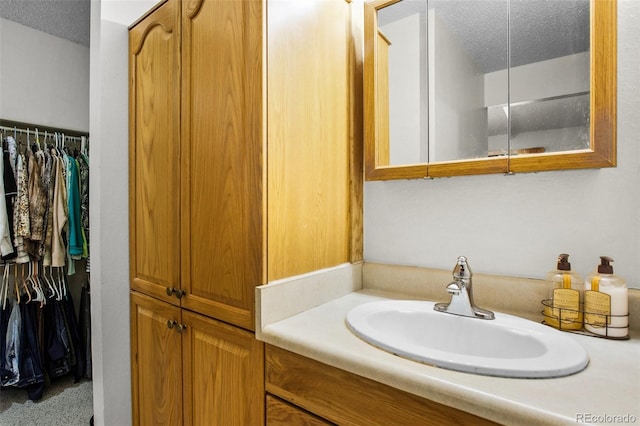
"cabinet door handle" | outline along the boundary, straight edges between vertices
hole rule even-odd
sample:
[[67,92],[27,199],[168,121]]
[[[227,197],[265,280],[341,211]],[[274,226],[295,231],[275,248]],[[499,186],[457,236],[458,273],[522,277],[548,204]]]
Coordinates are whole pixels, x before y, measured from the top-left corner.
[[185,294],[186,296],[186,291],[182,290],[179,290],[175,288],[167,287],[166,290],[166,294],[169,296],[175,295],[178,299],[181,299]]
[[177,329],[178,333],[182,333],[185,329],[186,331],[187,326],[184,324],[177,324]]
[[173,320],[167,320],[167,326],[170,330],[171,329],[175,326],[178,325],[177,321]]

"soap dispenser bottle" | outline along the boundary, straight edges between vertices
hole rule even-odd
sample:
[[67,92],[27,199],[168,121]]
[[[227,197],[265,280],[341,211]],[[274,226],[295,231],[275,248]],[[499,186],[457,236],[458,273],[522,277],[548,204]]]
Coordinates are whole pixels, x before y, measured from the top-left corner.
[[612,265],[613,259],[606,256],[600,256],[601,262],[594,273],[588,276],[585,285],[585,303],[584,307],[585,315],[585,330],[605,337],[624,338],[628,337],[628,291],[626,281],[622,278],[614,274]]
[[544,308],[545,323],[553,327],[563,330],[581,330],[583,323],[583,314],[581,309],[582,293],[584,282],[582,278],[578,273],[571,271],[571,265],[568,260],[569,254],[559,254],[557,264],[557,269],[549,272],[546,279],[550,284],[550,296]]

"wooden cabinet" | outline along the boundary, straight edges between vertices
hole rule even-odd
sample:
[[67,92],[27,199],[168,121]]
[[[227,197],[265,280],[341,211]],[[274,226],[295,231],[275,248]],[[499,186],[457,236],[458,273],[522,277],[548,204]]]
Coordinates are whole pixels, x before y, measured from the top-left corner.
[[262,98],[262,28],[261,1],[168,0],[130,29],[131,110],[130,151],[131,266],[132,288],[177,305],[250,329],[254,328],[254,287],[265,283],[263,271],[264,252]]
[[180,88],[180,42],[179,1],[173,0],[163,4],[130,30],[129,43],[129,111],[130,116],[129,129],[129,196],[130,266],[131,288],[149,294],[179,306],[179,301],[170,290],[181,288],[180,262]]
[[[425,399],[391,387],[321,363],[270,345],[265,346],[265,369],[266,391],[326,420],[341,425],[379,425],[383,426],[402,425],[495,425],[495,423],[468,413]],[[279,417],[277,410],[267,410],[267,423]],[[292,425],[306,424],[293,422]]]
[[263,345],[250,330],[254,328],[254,287],[265,282],[263,268],[263,166],[261,120],[261,1],[188,1],[168,0],[154,9],[130,29],[130,212],[131,338],[133,424],[139,425],[261,425],[264,421]]
[[264,420],[264,379],[263,368],[264,364],[263,343],[256,340],[253,333],[183,309],[182,313],[183,333],[183,404],[185,412],[185,425],[262,425]]
[[148,425],[262,425],[264,413],[261,397],[263,393],[263,346],[250,332],[174,306],[137,292],[132,292],[131,297],[133,408],[133,424]]
[[266,426],[324,426],[332,424],[297,407],[271,395],[266,395]]
[[272,1],[168,0],[130,29],[130,182],[131,276],[133,289],[250,330],[254,328],[254,288],[266,282],[362,259],[362,181],[354,89],[354,65],[350,21],[350,3],[343,0],[308,0],[302,6],[298,0]]
[[172,305],[133,291],[130,298],[131,306],[131,343],[132,399],[133,423],[137,425],[181,425],[183,420],[181,341],[181,335],[168,327],[167,323],[180,320],[180,309]]
[[361,143],[355,85],[354,50],[350,23],[351,3],[344,0],[234,0],[166,0],[130,27],[130,264],[132,312],[132,363],[134,424],[262,425],[265,413],[263,344],[255,340],[255,287],[271,281],[362,259],[362,190]]
[[356,185],[362,180],[362,170],[350,170],[350,162],[357,162],[356,154],[351,158],[352,127],[357,128],[350,101],[353,70],[350,25],[350,2],[342,0],[278,0],[267,2],[267,149],[267,154],[268,282],[360,259],[349,251],[362,233],[358,224],[351,223],[350,211],[358,211],[362,188]]
[[266,282],[263,274],[265,230],[263,204],[265,193],[264,173],[265,163],[263,131],[262,48],[262,0],[225,1],[213,0],[190,0],[182,2],[182,127],[181,222],[182,288],[186,293],[182,300],[183,307],[207,314],[247,329],[254,329],[254,288]]

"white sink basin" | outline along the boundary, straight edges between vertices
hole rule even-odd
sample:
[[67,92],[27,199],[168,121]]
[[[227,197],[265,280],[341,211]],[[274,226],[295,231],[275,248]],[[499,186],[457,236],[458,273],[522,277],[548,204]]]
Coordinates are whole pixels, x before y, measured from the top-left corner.
[[545,378],[566,376],[583,370],[589,362],[588,355],[582,346],[569,335],[544,325],[517,317],[496,312],[494,321],[465,317],[434,311],[434,302],[387,300],[363,304],[351,309],[345,321],[352,332],[367,342],[381,349],[412,360],[457,371],[494,376],[520,378]]

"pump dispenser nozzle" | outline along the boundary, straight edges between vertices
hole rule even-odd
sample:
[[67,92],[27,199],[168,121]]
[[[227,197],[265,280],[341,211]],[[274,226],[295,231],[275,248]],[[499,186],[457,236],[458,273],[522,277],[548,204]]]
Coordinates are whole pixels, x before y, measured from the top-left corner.
[[601,262],[601,263],[598,267],[598,273],[609,274],[613,274],[613,267],[609,264],[614,261],[613,260],[613,259],[607,256],[600,256]]
[[558,257],[557,268],[558,270],[569,271],[571,270],[571,265],[568,260],[569,256],[568,254],[560,254]]

